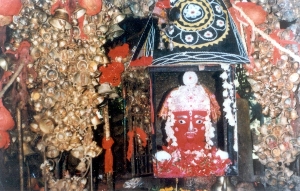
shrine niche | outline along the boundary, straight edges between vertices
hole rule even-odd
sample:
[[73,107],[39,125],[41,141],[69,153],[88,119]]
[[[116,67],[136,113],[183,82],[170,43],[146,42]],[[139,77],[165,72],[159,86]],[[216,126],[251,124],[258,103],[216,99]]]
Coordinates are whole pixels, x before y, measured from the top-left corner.
[[[162,178],[173,178],[184,177],[237,175],[237,151],[238,153],[237,143],[236,114],[234,106],[235,100],[234,85],[229,89],[222,86],[225,82],[232,85],[232,77],[229,71],[217,66],[209,67],[204,71],[199,71],[197,66],[181,66],[169,68],[163,72],[154,72],[156,68],[150,68],[150,72],[152,81],[152,97],[153,123],[155,134],[152,139],[153,145],[153,166],[154,176]],[[221,78],[226,74],[229,74],[225,81]],[[232,102],[230,104],[229,98]],[[226,97],[224,95],[228,93]]]

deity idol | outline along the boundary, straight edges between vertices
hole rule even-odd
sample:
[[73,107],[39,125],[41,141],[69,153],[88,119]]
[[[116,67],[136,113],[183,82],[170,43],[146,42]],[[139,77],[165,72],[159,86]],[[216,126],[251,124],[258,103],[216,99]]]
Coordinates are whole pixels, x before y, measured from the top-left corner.
[[212,124],[216,123],[221,114],[219,105],[214,95],[209,90],[198,83],[198,78],[195,72],[189,71],[184,73],[183,78],[184,85],[181,86],[172,90],[166,98],[159,113],[159,117],[166,121],[165,126],[165,131],[167,136],[166,140],[168,144],[167,146],[163,146],[163,150],[156,153],[156,164],[154,164],[154,171],[157,177],[180,177],[203,176],[208,176],[213,175],[220,176],[224,175],[227,168],[231,162],[227,152],[222,151],[214,146],[212,139],[215,135],[215,129]]

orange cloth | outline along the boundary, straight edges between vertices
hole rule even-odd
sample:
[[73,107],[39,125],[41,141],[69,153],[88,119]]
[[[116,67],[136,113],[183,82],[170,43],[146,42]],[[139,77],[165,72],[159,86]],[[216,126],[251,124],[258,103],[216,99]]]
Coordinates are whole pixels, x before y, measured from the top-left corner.
[[105,66],[101,66],[99,69],[100,73],[101,71],[101,76],[99,77],[99,81],[101,84],[106,82],[110,83],[111,86],[118,86],[121,82],[121,75],[125,69],[124,65],[122,63],[118,62],[113,62]]
[[140,57],[140,58],[133,61],[131,61],[130,66],[147,66],[151,65],[151,64],[153,60],[153,58],[151,56],[147,57],[145,56],[144,56]]
[[109,51],[108,55],[111,59],[115,59],[116,57],[120,57],[124,58],[128,56],[129,52],[129,45],[125,43],[126,44],[124,44],[120,46],[118,46],[114,48]]
[[142,142],[142,146],[145,147],[147,146],[147,135],[144,131],[144,130],[138,127],[135,128],[136,133],[140,138]]
[[163,9],[171,8],[170,1],[171,0],[159,0],[157,1],[155,6]]
[[102,147],[106,150],[105,155],[105,170],[104,168],[105,173],[109,173],[113,172],[113,157],[112,153],[111,148],[114,142],[112,138],[110,136],[107,140],[105,136],[102,140]]
[[3,148],[5,149],[9,147],[8,146],[10,145],[10,137],[8,132],[6,131],[1,131],[0,129],[0,149]]
[[129,138],[128,143],[127,156],[127,160],[131,161],[129,160],[131,159],[133,152],[133,141],[134,133],[133,131],[129,131],[127,134],[127,135]]

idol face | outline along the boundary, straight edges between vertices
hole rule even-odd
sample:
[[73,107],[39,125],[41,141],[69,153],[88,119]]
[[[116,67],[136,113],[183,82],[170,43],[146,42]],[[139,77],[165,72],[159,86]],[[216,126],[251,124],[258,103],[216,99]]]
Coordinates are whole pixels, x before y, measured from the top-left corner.
[[201,147],[205,146],[205,127],[204,122],[207,115],[207,111],[201,111],[198,110],[194,111],[179,111],[173,112],[175,121],[173,128],[175,137],[177,138],[178,147],[182,147],[184,148],[188,146],[193,148],[197,147]]

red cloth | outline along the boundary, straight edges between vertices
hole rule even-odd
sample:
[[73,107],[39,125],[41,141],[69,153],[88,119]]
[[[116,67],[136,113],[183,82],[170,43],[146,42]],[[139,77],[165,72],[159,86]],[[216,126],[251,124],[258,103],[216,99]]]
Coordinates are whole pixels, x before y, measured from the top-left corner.
[[80,38],[83,39],[88,39],[88,37],[84,32],[84,31],[83,27],[84,29],[83,25],[85,18],[84,14],[83,17],[82,15],[79,19],[78,17],[78,24],[80,31]]
[[113,172],[113,157],[112,153],[111,148],[114,142],[112,138],[110,136],[107,140],[105,136],[102,140],[102,147],[106,150],[105,155],[105,173],[109,173]]
[[151,65],[151,64],[153,60],[153,59],[150,55],[150,57],[143,56],[141,57],[140,58],[133,61],[132,60],[129,66],[147,66]]
[[17,50],[16,51],[10,50],[8,50],[4,53],[8,54],[6,53],[14,55],[16,59],[19,59],[21,57],[26,59],[26,61],[31,62],[33,62],[33,60],[31,56],[30,55],[30,48],[31,44],[27,41],[22,41],[19,46]]
[[5,149],[9,147],[8,146],[10,145],[10,140],[9,133],[5,131],[1,131],[0,129],[0,149],[3,148]]
[[121,80],[121,75],[125,69],[124,65],[122,63],[118,62],[113,62],[105,66],[101,66],[99,69],[99,70],[101,73],[100,80],[99,78],[100,83],[104,83],[106,82],[110,83],[111,86],[117,86],[120,84]]
[[142,142],[142,146],[145,147],[147,146],[147,137],[148,137],[146,133],[145,134],[144,130],[138,127],[135,127],[136,134],[139,136]]
[[20,0],[0,0],[0,15],[9,16],[18,15],[22,7],[22,1]]
[[210,149],[203,148],[202,152],[207,156],[200,157],[196,157],[197,154],[184,150],[172,148],[163,147],[163,149],[170,153],[174,153],[174,151],[177,151],[177,156],[181,159],[179,160],[170,159],[172,160],[157,161],[156,165],[153,165],[154,169],[153,169],[155,176],[162,178],[184,177],[207,176],[215,175],[216,176],[223,176],[226,170],[231,163],[231,159],[222,159],[216,155],[217,149],[215,146]]
[[15,81],[12,88],[11,95],[14,98],[12,102],[12,108],[16,108],[17,103],[21,102],[22,104],[20,105],[21,109],[26,109],[25,106],[28,102],[29,98],[29,94],[27,90],[27,86],[26,81],[28,74],[32,75],[34,79],[37,77],[37,73],[32,66],[32,68],[27,67],[27,64],[35,62],[30,54],[30,48],[31,44],[27,41],[21,41],[20,45],[16,51],[8,50],[4,53],[9,54],[11,54],[18,60],[15,65],[16,69],[18,68],[21,63],[24,63],[25,65],[19,75],[20,81],[18,84],[19,87],[17,89],[17,84]]
[[0,130],[3,131],[11,130],[15,125],[15,123],[11,114],[5,107],[3,104],[2,99],[0,99],[0,125],[1,123],[0,128]]
[[4,26],[0,26],[0,47],[3,53],[4,52],[5,52],[4,44],[6,40],[6,27],[7,29],[6,25]]
[[102,7],[102,0],[78,0],[79,5],[84,8],[86,9],[86,14],[89,15],[95,15],[99,13],[101,11]]
[[[272,31],[270,35],[270,37],[282,46],[284,47],[285,45],[292,44],[297,44],[299,49],[300,44],[295,41],[291,40],[285,40],[280,38],[280,34],[285,30],[283,29],[277,29],[273,31]],[[280,59],[281,55],[278,49],[279,48],[274,47],[273,56],[273,63],[275,66]],[[290,39],[293,39],[294,37],[293,33],[292,32],[291,30],[290,33]]]
[[267,12],[262,8],[262,6],[255,4],[257,3],[247,2],[237,2],[235,5],[243,10],[246,15],[253,21],[255,25],[257,25],[261,24],[265,22],[267,16]]
[[129,160],[130,162],[133,152],[133,141],[134,133],[133,131],[129,131],[127,134],[127,135],[129,138],[128,143],[127,156],[127,160]]
[[155,6],[163,9],[171,8],[170,4],[170,0],[158,0]]
[[120,57],[124,58],[128,56],[129,52],[129,45],[125,43],[126,44],[124,44],[120,46],[118,46],[114,48],[109,51],[108,55],[111,59],[115,59],[116,57]]

